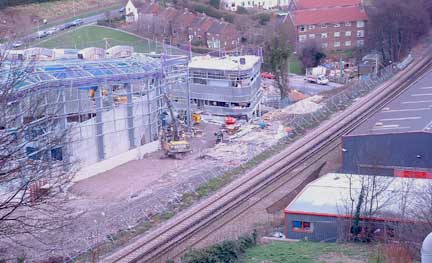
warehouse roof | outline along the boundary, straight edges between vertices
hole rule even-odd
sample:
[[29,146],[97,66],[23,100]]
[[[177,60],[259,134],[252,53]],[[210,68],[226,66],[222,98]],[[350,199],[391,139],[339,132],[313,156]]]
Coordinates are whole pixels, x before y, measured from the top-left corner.
[[401,95],[389,103],[382,109],[371,117],[347,136],[371,135],[378,134],[387,134],[413,132],[432,132],[432,72],[429,72],[410,87]]
[[[362,217],[380,220],[392,218],[395,220],[402,219],[402,211],[408,211],[416,205],[416,200],[422,201],[423,193],[429,188],[432,181],[425,179],[421,179],[394,177],[376,176],[330,173],[308,184],[302,191],[284,210],[286,214],[298,214],[339,217],[351,217],[354,211],[350,209],[356,206],[363,185],[365,196],[364,204],[372,205],[374,213],[367,215],[364,210],[361,213]],[[368,200],[368,189],[372,189],[373,183],[375,193],[382,193],[376,195],[373,203]],[[412,207],[407,207],[403,210],[404,200],[411,200]],[[355,200],[353,206],[350,205],[353,198]]]

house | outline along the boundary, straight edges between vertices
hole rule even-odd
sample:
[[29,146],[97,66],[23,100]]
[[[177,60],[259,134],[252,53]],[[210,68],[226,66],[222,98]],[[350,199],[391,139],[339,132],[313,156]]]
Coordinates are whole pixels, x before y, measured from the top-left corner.
[[[284,210],[285,220],[285,233],[287,238],[294,239],[304,239],[329,242],[351,240],[354,234],[358,234],[367,240],[388,240],[398,236],[406,236],[407,231],[412,231],[416,228],[421,229],[422,223],[428,219],[429,213],[422,217],[415,215],[432,185],[432,181],[427,179],[407,178],[398,178],[379,176],[330,173],[319,178],[307,185]],[[355,213],[359,213],[359,225],[354,225]],[[360,199],[363,205],[357,211],[357,205]]]
[[363,47],[365,43],[366,31],[366,25],[368,17],[358,0],[325,0],[321,1],[305,0],[297,0],[292,2],[291,9],[288,14],[288,19],[286,21],[289,25],[292,37],[291,42],[295,45],[296,49],[300,49],[303,43],[312,41],[316,42],[328,51],[338,51],[349,50],[358,47]]
[[223,0],[222,3],[222,7],[227,10],[233,11],[237,11],[238,7],[248,8],[265,9],[283,8],[287,8],[289,6],[290,0]]
[[200,15],[198,15],[191,24],[189,28],[189,38],[193,41],[204,41],[205,44],[206,34],[211,26],[216,23],[218,23],[213,19],[208,17],[204,14]]
[[235,48],[238,43],[239,39],[238,32],[234,25],[226,22],[221,21],[215,23],[209,28],[207,32],[206,37],[207,46],[212,49],[220,49],[231,50]]
[[139,18],[139,9],[143,8],[145,5],[145,3],[138,0],[128,0],[128,1],[125,7],[126,18],[126,22],[128,23],[137,22]]

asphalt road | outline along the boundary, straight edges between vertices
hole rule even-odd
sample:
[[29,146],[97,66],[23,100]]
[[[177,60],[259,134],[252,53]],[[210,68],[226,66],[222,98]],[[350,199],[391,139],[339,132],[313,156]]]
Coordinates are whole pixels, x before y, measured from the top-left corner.
[[342,86],[342,84],[331,82],[327,85],[320,85],[313,83],[308,82],[304,80],[304,76],[298,75],[290,75],[289,82],[290,87],[291,87],[303,93],[309,94],[310,95],[314,95],[324,91],[328,91],[338,87]]

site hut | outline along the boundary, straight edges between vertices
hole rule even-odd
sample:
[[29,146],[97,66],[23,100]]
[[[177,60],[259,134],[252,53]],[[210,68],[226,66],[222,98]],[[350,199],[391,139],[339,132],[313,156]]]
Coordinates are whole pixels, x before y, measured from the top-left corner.
[[[252,55],[246,55],[244,56],[225,56],[221,57],[201,56],[193,57],[189,65],[190,102],[192,111],[198,110],[208,115],[225,116],[231,116],[248,119],[258,115],[262,94],[260,90],[260,77],[261,57]],[[175,89],[173,93],[175,97],[174,102],[178,107],[183,108],[187,107],[187,90]]]
[[[0,124],[4,130],[12,130],[26,123],[34,123],[32,135],[45,131],[44,117],[50,116],[56,119],[56,129],[67,132],[66,144],[49,157],[53,159],[67,157],[79,164],[80,168],[89,166],[104,160],[113,158],[138,147],[144,151],[158,148],[157,142],[160,125],[160,115],[163,110],[163,92],[169,92],[168,86],[186,82],[187,74],[187,58],[182,56],[170,56],[148,55],[132,52],[132,47],[114,47],[107,51],[97,48],[89,48],[82,50],[68,50],[55,49],[52,54],[45,49],[33,49],[27,53],[24,49],[23,54],[33,53],[32,61],[27,61],[25,56],[18,57],[11,55],[2,65],[17,63],[13,59],[21,59],[23,64],[33,64],[28,76],[14,88],[14,95],[9,103],[7,112],[14,121]],[[37,114],[22,116],[20,112],[28,113],[26,109],[38,102]],[[30,154],[38,151],[40,146],[33,142],[27,144],[26,151]],[[40,50],[42,54],[35,54],[36,50]],[[49,60],[45,54],[51,54]],[[8,79],[3,76],[0,80]]]
[[432,178],[432,99],[432,73],[429,72],[398,97],[392,101],[350,133],[343,137],[343,171],[349,173],[370,174],[392,176],[415,177],[423,177]]
[[[302,239],[329,242],[352,240],[355,234],[367,241],[389,240],[402,236],[406,237],[409,231],[420,230],[425,226],[422,220],[412,216],[420,204],[413,200],[422,201],[427,191],[430,187],[431,181],[426,179],[377,176],[331,173],[323,176],[308,184],[284,210],[285,220],[285,236],[290,239]],[[358,226],[354,223],[357,205],[360,199],[361,188],[363,193]],[[373,200],[371,199],[373,186],[375,191]]]

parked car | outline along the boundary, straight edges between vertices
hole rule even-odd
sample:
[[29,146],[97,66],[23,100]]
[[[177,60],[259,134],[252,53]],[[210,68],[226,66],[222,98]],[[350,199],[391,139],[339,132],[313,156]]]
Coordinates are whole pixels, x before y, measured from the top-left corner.
[[12,44],[12,45],[14,48],[18,48],[22,46],[24,43],[21,41],[17,41]]
[[48,36],[48,33],[45,31],[38,31],[37,34],[38,38],[42,38]]
[[118,10],[120,13],[124,13],[125,11],[125,7],[123,7]]
[[45,32],[49,35],[51,35],[59,31],[60,29],[58,27],[54,27],[52,28],[51,28]]
[[275,79],[275,75],[271,73],[267,72],[262,72],[261,75],[262,78],[271,79]]
[[81,19],[77,19],[73,21],[72,22],[73,27],[74,26],[78,26],[83,24],[85,22]]

